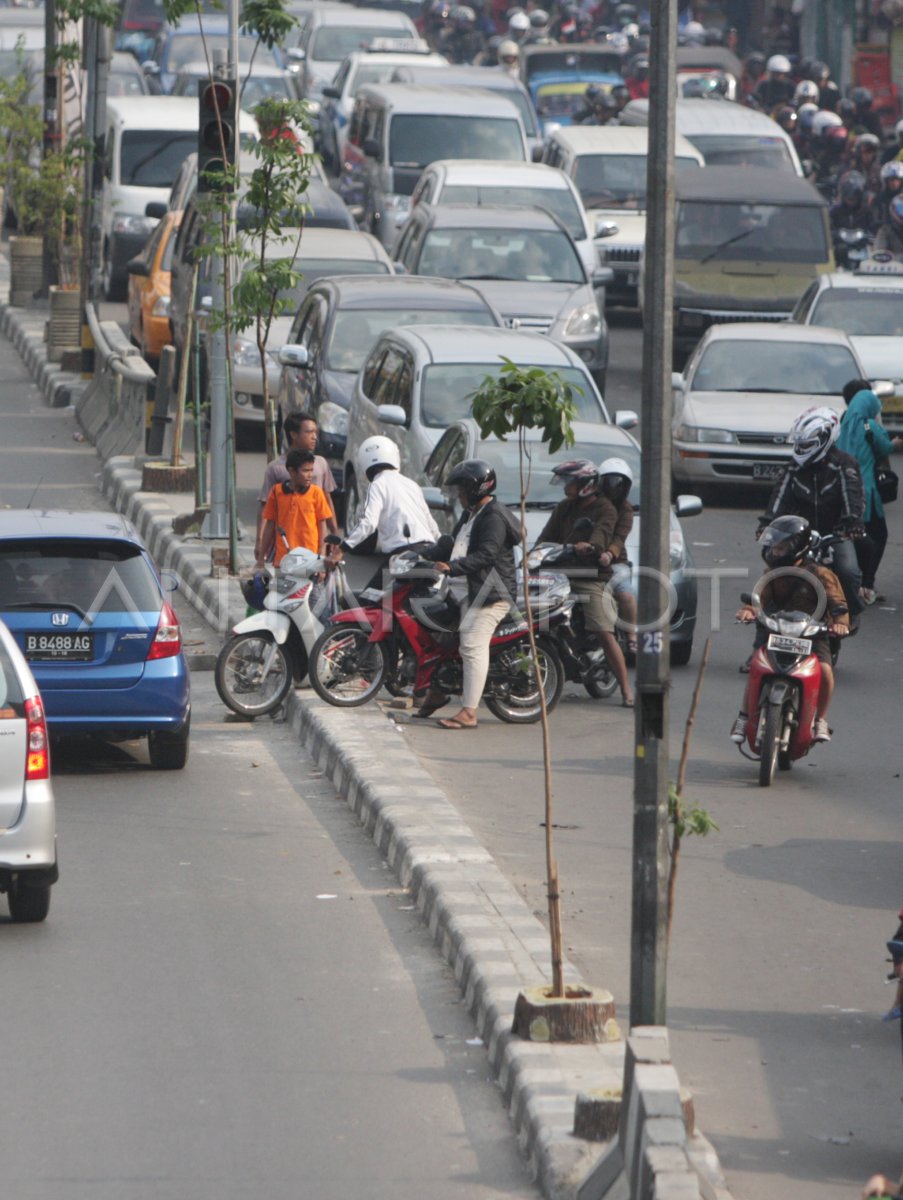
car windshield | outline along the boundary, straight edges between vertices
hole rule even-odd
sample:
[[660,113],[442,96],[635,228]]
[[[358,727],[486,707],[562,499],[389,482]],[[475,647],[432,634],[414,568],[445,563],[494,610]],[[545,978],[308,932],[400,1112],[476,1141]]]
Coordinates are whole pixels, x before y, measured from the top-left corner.
[[161,591],[154,575],[138,547],[128,543],[95,539],[76,540],[72,539],[8,539],[0,543],[0,611],[19,608],[51,608],[61,605],[72,606],[83,614],[98,612],[158,612],[161,606]]
[[[612,208],[631,209],[646,208],[647,160],[646,154],[630,155],[618,155],[598,154],[594,155],[581,155],[577,158],[574,181],[585,206],[589,208]],[[680,167],[699,167],[695,159],[680,156],[677,161]]]
[[382,275],[391,273],[390,267],[382,261],[370,259],[355,260],[345,259],[306,259],[302,256],[300,264],[303,275],[303,286],[305,291],[316,280],[337,275]]
[[826,238],[824,210],[821,206],[749,204],[694,200],[683,200],[677,206],[676,257],[704,263],[711,260],[736,261],[824,263],[829,256]]
[[282,76],[253,76],[244,80],[242,84],[240,100],[242,108],[248,112],[252,112],[253,108],[264,100],[273,97],[292,100],[296,99],[296,95],[292,90],[287,78]]
[[691,390],[697,391],[783,393],[840,397],[844,386],[849,380],[860,377],[862,373],[849,349],[843,346],[817,343],[751,340],[715,340],[705,351],[692,377]]
[[581,284],[586,282],[584,270],[573,243],[563,231],[483,229],[433,229],[425,237],[418,267],[419,274],[455,279],[503,280]]
[[[456,421],[472,417],[471,397],[487,376],[496,376],[501,368],[492,363],[491,362],[436,364],[425,368],[422,381],[420,419],[425,426],[443,429]],[[606,419],[595,388],[587,373],[575,367],[556,367],[556,373],[575,389],[574,401],[577,409],[575,419],[592,423],[604,423]]]
[[[625,460],[632,469],[634,481],[629,498],[633,504],[638,504],[639,490],[640,455],[631,443],[611,445],[595,443],[578,443],[553,455],[540,443],[528,442],[531,465],[527,504],[551,508],[564,498],[562,483],[551,476],[554,466],[569,459],[587,459],[597,464],[610,457],[617,457]],[[479,442],[474,456],[488,461],[495,468],[497,479],[496,495],[503,504],[518,504],[521,492],[518,441],[513,439],[502,443],[496,440]]]
[[[177,72],[186,65],[201,62],[213,61],[215,51],[220,49],[228,52],[228,36],[224,34],[208,34],[204,36],[197,34],[174,34],[167,43],[165,54],[165,70],[169,72]],[[258,65],[262,62],[275,63],[275,58],[256,37],[239,37],[239,62],[248,63],[253,59]]]
[[444,309],[429,308],[397,309],[376,308],[371,310],[356,309],[336,312],[327,350],[326,366],[332,370],[356,373],[361,369],[369,351],[381,333],[388,329],[404,325],[429,324],[493,326],[497,323],[489,309]]
[[107,95],[115,97],[120,96],[131,96],[148,94],[144,78],[135,72],[111,72],[107,79]]
[[197,131],[138,130],[125,130],[122,135],[120,162],[121,184],[145,187],[171,187],[176,175],[186,156],[197,150]]
[[444,204],[499,205],[518,208],[538,207],[549,211],[561,221],[573,238],[580,240],[586,236],[583,216],[572,192],[565,187],[541,187],[502,185],[446,185],[437,200]]
[[420,114],[400,115],[393,117],[390,128],[389,155],[391,164],[396,167],[420,168],[440,159],[458,159],[462,158],[516,161],[524,161],[524,150],[519,121],[513,118],[471,117]]
[[874,336],[903,337],[903,286],[900,290],[876,289],[831,288],[823,292],[813,308],[808,324],[841,329],[849,335],[858,336]]
[[707,166],[758,166],[796,174],[796,169],[786,143],[778,136],[764,136],[708,135],[688,133],[687,138],[703,156]]
[[544,119],[563,117],[572,117],[587,106],[586,95],[587,83],[583,81],[567,83],[552,83],[541,85],[537,90],[536,107],[538,115]]
[[321,61],[341,61],[354,51],[366,48],[376,38],[409,41],[411,34],[408,28],[387,28],[383,26],[323,26],[314,33],[309,52],[311,59]]

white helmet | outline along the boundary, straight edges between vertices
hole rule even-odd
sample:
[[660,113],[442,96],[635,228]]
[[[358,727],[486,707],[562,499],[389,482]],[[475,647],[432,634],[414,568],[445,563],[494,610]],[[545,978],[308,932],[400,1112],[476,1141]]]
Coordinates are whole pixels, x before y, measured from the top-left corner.
[[600,478],[606,475],[620,475],[626,477],[632,485],[634,479],[633,472],[630,466],[624,459],[617,457],[610,457],[602,462],[599,466],[598,470],[598,474]]
[[825,455],[837,439],[840,427],[840,419],[836,411],[826,406],[820,406],[805,410],[795,421],[790,431],[788,439],[791,443],[793,460],[799,465],[817,462]]
[[903,146],[903,119],[902,119],[896,123],[895,128],[895,134],[899,143]]
[[365,440],[360,446],[357,456],[357,463],[360,474],[369,478],[368,472],[378,466],[390,467],[396,470],[400,469],[400,457],[397,445],[388,437],[377,435]]
[[783,55],[777,54],[772,56],[767,60],[766,69],[769,73],[789,74],[792,68],[789,59]]
[[520,49],[516,42],[510,39],[505,39],[499,43],[497,51],[497,56],[499,60],[509,57],[520,57]]
[[842,126],[842,119],[836,114],[828,110],[819,110],[812,119],[812,124],[811,128],[813,136],[819,137],[823,136],[827,129]]
[[689,21],[683,29],[683,39],[685,44],[693,46],[702,46],[705,39],[705,28],[699,21]]
[[820,90],[818,84],[813,81],[808,79],[803,79],[797,84],[793,99],[793,103],[798,107],[803,103],[817,103],[820,96]]
[[514,34],[522,34],[527,32],[530,28],[530,20],[526,13],[521,11],[513,13],[509,19],[508,24],[508,31]]

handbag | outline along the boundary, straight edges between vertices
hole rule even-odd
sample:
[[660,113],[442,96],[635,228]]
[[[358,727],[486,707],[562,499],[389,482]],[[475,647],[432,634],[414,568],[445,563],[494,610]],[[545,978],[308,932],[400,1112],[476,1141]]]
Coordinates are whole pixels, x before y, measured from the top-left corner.
[[875,451],[874,436],[868,421],[864,421],[865,435],[875,458],[875,472],[876,488],[883,505],[897,500],[898,496],[899,480],[898,476],[891,468],[887,457],[878,455]]

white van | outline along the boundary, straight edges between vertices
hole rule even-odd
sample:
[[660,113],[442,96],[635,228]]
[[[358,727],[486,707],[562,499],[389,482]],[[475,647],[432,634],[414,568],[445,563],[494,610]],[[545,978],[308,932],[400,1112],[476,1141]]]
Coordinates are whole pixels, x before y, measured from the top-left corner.
[[[614,270],[614,282],[606,288],[606,304],[636,307],[638,300],[638,275],[641,252],[645,242],[646,216],[646,183],[648,132],[646,128],[617,126],[572,126],[558,127],[548,138],[542,161],[564,172],[574,182],[595,233],[595,249],[598,265],[609,266]],[[701,168],[704,158],[689,141],[678,134],[675,139],[676,161],[680,167]]]
[[[197,98],[162,96],[127,96],[108,99],[102,202],[102,265],[105,296],[111,300],[124,300],[127,286],[126,263],[141,251],[156,223],[156,218],[146,216],[146,205],[152,202],[167,203],[172,186],[185,158],[198,150],[199,105]],[[242,142],[256,138],[257,128],[254,117],[242,112],[238,121]]]
[[[703,156],[707,166],[759,166],[803,176],[802,168],[792,139],[776,122],[762,112],[722,99],[684,99],[676,103],[676,131],[691,142]],[[649,100],[635,100],[628,103],[619,118],[621,125],[647,126],[649,119]]]

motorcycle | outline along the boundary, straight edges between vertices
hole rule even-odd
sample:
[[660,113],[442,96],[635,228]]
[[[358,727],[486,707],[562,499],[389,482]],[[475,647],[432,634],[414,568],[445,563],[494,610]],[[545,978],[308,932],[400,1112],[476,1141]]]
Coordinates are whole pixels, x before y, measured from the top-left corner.
[[[574,601],[561,621],[556,623],[554,629],[555,643],[568,681],[582,684],[591,698],[602,699],[610,697],[618,689],[618,681],[596,636],[586,630],[583,607]],[[531,576],[531,596],[535,584],[540,587],[548,568],[564,562],[574,562],[574,549],[572,544],[545,543],[536,546],[528,553],[527,563]],[[622,651],[626,651],[626,639],[619,629],[618,640],[623,640]],[[567,575],[559,576],[553,578],[564,578],[570,586]]]
[[[461,611],[449,598],[447,576],[436,571],[433,563],[420,560],[415,552],[403,551],[390,559],[391,586],[377,602],[336,612],[309,654],[310,683],[321,698],[338,707],[354,707],[368,703],[391,677],[397,663],[413,663],[415,692],[426,692],[431,686],[449,695],[461,694],[464,670],[458,651],[457,629]],[[483,700],[496,717],[510,723],[532,723],[542,715],[539,688],[529,657],[528,627],[523,618],[508,616],[499,624],[490,642],[490,664]],[[536,634],[541,662],[542,685],[548,711],[554,708],[560,698],[565,673],[552,635],[544,631]],[[572,602],[566,582],[543,588],[534,602],[534,619],[552,629],[564,616]]]
[[220,698],[234,712],[249,719],[268,714],[283,703],[294,681],[300,682],[308,672],[310,653],[324,629],[311,604],[315,578],[326,571],[326,560],[306,548],[295,548],[284,556],[263,599],[263,609],[239,622],[219,653],[215,668],[215,684]]
[[865,261],[869,258],[873,237],[868,231],[861,229],[852,230],[848,229],[835,229],[833,233],[833,244],[835,259],[839,269],[855,270],[859,264]]

